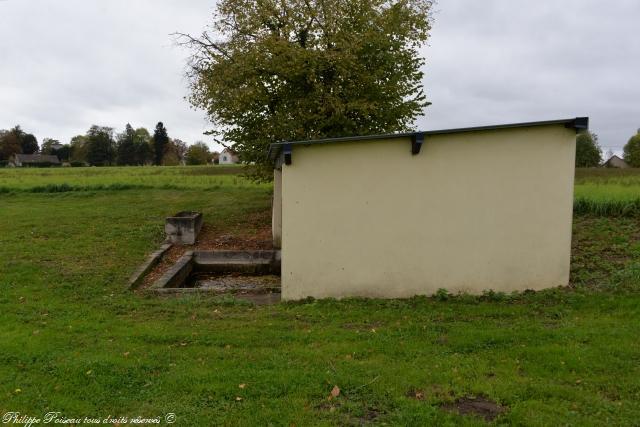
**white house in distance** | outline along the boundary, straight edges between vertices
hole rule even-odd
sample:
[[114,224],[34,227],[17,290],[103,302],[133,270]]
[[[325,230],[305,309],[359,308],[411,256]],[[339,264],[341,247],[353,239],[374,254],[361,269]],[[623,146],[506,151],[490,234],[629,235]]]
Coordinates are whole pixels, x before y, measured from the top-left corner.
[[225,148],[219,156],[219,164],[222,165],[236,164],[239,163],[239,158],[237,154],[233,149],[229,148]]

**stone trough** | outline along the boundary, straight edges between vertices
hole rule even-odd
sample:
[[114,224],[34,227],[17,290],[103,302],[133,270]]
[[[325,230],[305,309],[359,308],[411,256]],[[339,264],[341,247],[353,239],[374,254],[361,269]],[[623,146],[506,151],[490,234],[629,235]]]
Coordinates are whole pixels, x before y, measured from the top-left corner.
[[165,227],[165,231],[167,238],[172,244],[183,245],[191,245],[195,244],[198,235],[203,225],[203,217],[202,213],[189,211],[182,211],[171,217],[166,217]]
[[219,251],[188,251],[159,279],[148,290],[158,294],[202,293],[215,294],[231,294],[236,298],[249,300],[257,304],[277,303],[280,299],[280,251],[268,250],[245,251],[231,250],[221,250]]

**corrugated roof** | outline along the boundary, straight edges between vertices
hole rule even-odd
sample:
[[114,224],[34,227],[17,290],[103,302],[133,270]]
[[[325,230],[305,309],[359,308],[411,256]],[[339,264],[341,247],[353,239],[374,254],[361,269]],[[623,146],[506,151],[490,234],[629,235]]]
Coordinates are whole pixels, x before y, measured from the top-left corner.
[[311,140],[278,142],[270,145],[268,153],[269,158],[274,161],[279,157],[282,152],[284,146],[305,145],[351,142],[357,141],[400,138],[410,138],[418,136],[422,136],[448,134],[482,131],[505,129],[543,126],[552,125],[564,125],[565,127],[575,129],[576,131],[588,129],[589,117],[578,117],[576,118],[545,121],[529,122],[473,127],[426,131],[422,131],[406,133],[396,133],[376,135],[354,136]]

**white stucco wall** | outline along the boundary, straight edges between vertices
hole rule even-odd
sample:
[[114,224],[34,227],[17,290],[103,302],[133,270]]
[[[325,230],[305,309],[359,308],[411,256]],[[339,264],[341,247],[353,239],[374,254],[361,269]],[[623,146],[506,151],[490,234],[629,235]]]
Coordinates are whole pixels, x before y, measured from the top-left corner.
[[409,138],[294,146],[292,165],[282,165],[282,299],[360,296],[371,297],[404,297],[435,293],[439,288],[476,293],[489,289],[500,291],[535,289],[566,285],[569,278],[576,131],[560,125],[428,136],[420,154],[411,156]]

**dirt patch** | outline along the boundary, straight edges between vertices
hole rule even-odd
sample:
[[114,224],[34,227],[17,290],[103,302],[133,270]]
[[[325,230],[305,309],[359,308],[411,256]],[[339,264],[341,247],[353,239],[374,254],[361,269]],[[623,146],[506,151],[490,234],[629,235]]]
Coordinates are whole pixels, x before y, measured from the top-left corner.
[[357,332],[366,332],[370,331],[375,330],[385,325],[383,322],[375,321],[376,322],[364,323],[347,323],[342,325],[343,328],[349,330],[353,330]]
[[441,409],[450,412],[457,413],[461,415],[470,415],[480,417],[487,421],[492,421],[507,410],[495,402],[483,397],[463,397],[458,399],[453,403],[449,403],[441,405]]
[[640,241],[640,224],[637,220],[620,218],[616,219],[591,217],[576,217],[574,221],[572,244],[571,267],[571,277],[570,282],[572,286],[586,285],[595,286],[606,283],[613,273],[622,269],[636,257],[636,248]]
[[197,241],[192,250],[268,250],[273,249],[271,227],[266,227],[259,228],[252,233],[234,232],[224,231],[205,225]]
[[314,407],[318,410],[329,412],[329,413],[342,412],[343,420],[342,425],[366,425],[371,423],[375,423],[377,419],[383,415],[383,412],[374,407],[366,406],[361,416],[357,416],[350,412],[343,410],[347,407],[343,407],[339,402],[324,402]]
[[365,411],[364,415],[358,418],[359,424],[366,424],[374,422],[377,418],[379,418],[381,414],[377,409],[373,408],[367,408]]

